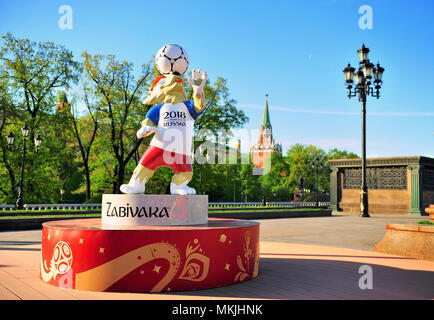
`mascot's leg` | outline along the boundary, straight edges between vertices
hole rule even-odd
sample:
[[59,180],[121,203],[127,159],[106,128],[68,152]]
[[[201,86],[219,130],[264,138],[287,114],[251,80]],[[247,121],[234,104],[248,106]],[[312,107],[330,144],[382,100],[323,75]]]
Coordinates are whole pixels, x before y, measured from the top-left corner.
[[143,166],[143,165],[139,164],[135,169],[132,175],[128,184],[125,184],[121,185],[120,190],[122,193],[131,194],[141,194],[145,192],[145,183],[151,178],[154,173],[154,171]]
[[196,193],[195,189],[187,186],[188,182],[192,179],[193,173],[192,171],[188,172],[184,172],[178,173],[173,175],[172,180],[170,186],[170,194],[188,195],[192,195],[196,194]]

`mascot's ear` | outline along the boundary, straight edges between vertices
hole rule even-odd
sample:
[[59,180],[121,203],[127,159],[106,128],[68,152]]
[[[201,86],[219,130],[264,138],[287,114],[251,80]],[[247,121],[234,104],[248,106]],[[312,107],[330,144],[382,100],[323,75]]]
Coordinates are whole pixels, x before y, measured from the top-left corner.
[[155,86],[160,80],[165,78],[165,76],[161,75],[157,77],[152,83],[149,91],[151,92]]
[[150,105],[152,106],[151,100],[153,100],[153,95],[154,97],[157,93],[158,95],[158,90],[155,90],[155,87],[164,79],[167,77],[160,75],[153,81],[150,88],[148,92],[148,94],[144,101],[142,103],[145,105]]

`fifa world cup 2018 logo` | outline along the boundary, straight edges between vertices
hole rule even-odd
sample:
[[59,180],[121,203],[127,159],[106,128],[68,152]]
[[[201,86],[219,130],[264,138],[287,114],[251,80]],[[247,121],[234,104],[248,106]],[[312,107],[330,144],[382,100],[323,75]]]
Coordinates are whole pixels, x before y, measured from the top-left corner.
[[54,249],[52,258],[50,262],[50,266],[48,269],[46,261],[43,261],[41,253],[41,277],[44,281],[48,282],[52,279],[56,279],[57,275],[61,275],[65,274],[70,270],[72,265],[73,259],[72,251],[70,247],[67,243],[63,241],[59,241],[56,245]]
[[72,252],[69,246],[66,242],[61,241],[56,244],[54,251],[53,258],[54,266],[59,274],[64,274],[68,271],[72,264],[73,256],[72,257]]

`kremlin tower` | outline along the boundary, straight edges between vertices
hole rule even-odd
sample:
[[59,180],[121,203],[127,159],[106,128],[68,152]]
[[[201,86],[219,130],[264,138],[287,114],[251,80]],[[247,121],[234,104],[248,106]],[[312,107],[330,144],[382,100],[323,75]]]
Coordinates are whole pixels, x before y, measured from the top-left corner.
[[253,175],[260,175],[268,173],[271,167],[271,154],[279,152],[282,153],[282,148],[280,144],[276,144],[273,137],[268,106],[268,94],[266,94],[266,98],[264,111],[262,125],[261,123],[259,136],[258,143],[251,147],[251,153],[253,165],[254,166],[253,171]]

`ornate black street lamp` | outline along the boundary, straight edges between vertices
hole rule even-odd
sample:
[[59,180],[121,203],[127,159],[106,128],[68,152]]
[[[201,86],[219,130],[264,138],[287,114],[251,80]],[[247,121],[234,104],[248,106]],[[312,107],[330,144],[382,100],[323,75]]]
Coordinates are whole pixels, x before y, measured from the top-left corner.
[[[203,177],[202,174],[202,167],[204,163],[204,160],[202,159],[199,161],[196,162],[199,164],[200,171],[199,169],[199,194],[202,194]],[[201,144],[200,146],[199,144],[198,150],[200,155],[203,156],[204,150],[205,152],[205,148],[203,144]],[[210,157],[210,156],[207,151],[206,157],[206,161],[209,161]],[[235,196],[234,197],[235,199]]]
[[[21,128],[23,139],[22,155],[21,166],[21,173],[19,185],[18,190],[18,199],[16,203],[17,210],[18,209],[22,209],[23,207],[23,194],[24,172],[24,167],[26,151],[26,139],[28,135],[29,131],[29,129],[26,124]],[[12,147],[14,142],[14,135],[11,131],[10,133],[7,137],[8,147],[9,145],[9,150],[12,151]],[[42,138],[38,134],[34,141],[35,145],[35,152],[36,154],[39,150],[40,144],[41,146]]]
[[12,151],[12,146],[14,141],[14,137],[15,138],[13,133],[11,131],[7,137],[7,141],[9,148],[10,151]]
[[[361,212],[360,216],[365,217],[369,217],[368,208],[368,190],[366,180],[366,100],[369,95],[378,99],[380,96],[380,90],[382,82],[382,77],[384,70],[378,63],[376,67],[369,61],[368,57],[369,49],[362,44],[362,48],[357,51],[359,55],[359,69],[355,74],[355,69],[348,63],[347,67],[343,70],[347,84],[348,98],[354,97],[357,95],[362,104],[362,174],[361,197]],[[374,75],[374,80],[372,85],[372,75]],[[354,79],[355,77],[355,85],[353,89]]]
[[320,164],[319,158],[316,158],[314,162],[312,164],[312,170],[316,175],[316,207],[319,207],[319,194],[318,196],[319,188],[319,170],[323,170],[323,166],[321,162]]

